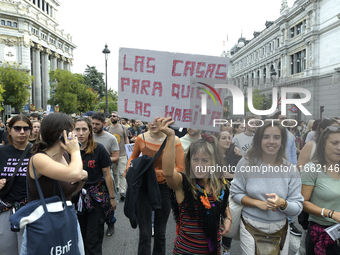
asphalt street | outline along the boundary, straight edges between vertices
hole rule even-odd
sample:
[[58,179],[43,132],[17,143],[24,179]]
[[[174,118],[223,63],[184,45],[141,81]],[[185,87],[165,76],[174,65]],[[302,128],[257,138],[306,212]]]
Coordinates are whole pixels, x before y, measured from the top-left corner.
[[[124,202],[120,202],[117,207],[116,214],[117,221],[115,225],[115,233],[110,237],[104,237],[103,248],[103,255],[132,255],[137,254],[138,242],[138,229],[133,229],[130,224],[129,220],[124,214],[123,210]],[[166,239],[166,254],[172,254],[173,246],[176,234],[175,233],[176,225],[171,212],[168,222],[167,228]],[[295,255],[298,250],[300,243],[300,238],[290,235],[290,246],[289,255]],[[232,246],[230,252],[233,255],[237,255],[241,254],[240,247],[240,243],[237,241],[233,241]],[[105,224],[105,233],[107,227]],[[297,218],[293,221],[297,222]],[[297,223],[297,226],[301,229],[301,228]]]

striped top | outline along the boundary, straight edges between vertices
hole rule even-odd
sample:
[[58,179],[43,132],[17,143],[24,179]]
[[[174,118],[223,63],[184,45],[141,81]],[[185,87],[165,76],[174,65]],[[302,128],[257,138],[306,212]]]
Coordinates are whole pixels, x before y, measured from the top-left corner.
[[[188,207],[184,199],[182,203],[178,204],[179,208],[179,218],[177,227],[178,229],[178,234],[176,238],[174,247],[173,254],[209,254],[209,249],[203,227],[200,227],[199,220],[196,218],[192,219],[186,209]],[[217,254],[220,254],[220,242],[221,240],[220,231],[218,228],[217,239],[218,239]],[[214,201],[213,196],[208,194],[208,198],[211,205]],[[198,215],[198,207],[199,206],[195,205],[195,215]]]

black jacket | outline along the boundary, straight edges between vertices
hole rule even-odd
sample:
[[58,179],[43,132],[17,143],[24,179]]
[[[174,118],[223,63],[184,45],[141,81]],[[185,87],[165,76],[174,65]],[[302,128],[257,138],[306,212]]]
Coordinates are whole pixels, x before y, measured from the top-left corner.
[[153,210],[161,209],[161,197],[155,172],[154,167],[153,160],[154,159],[146,155],[144,155],[131,161],[131,164],[126,175],[127,184],[128,184],[124,206],[124,214],[129,218],[132,229],[137,227],[137,216],[138,212],[137,207],[138,194],[140,189],[144,189],[148,191],[151,206]]

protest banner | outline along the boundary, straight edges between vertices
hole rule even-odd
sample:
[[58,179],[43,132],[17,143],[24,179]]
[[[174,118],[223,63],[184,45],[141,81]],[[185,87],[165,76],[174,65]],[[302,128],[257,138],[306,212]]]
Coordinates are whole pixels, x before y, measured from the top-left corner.
[[121,48],[119,54],[119,67],[118,114],[123,117],[145,121],[152,122],[155,117],[172,117],[175,121],[174,125],[180,127],[192,128],[204,130],[217,130],[213,126],[213,120],[222,118],[225,89],[215,88],[215,84],[226,84],[229,59],[224,57],[218,57],[166,52],[125,48]]
[[[127,154],[127,158],[129,159],[133,151],[134,145],[134,143],[130,143],[132,144],[125,144],[125,149]],[[141,152],[139,156],[142,156],[142,154]]]

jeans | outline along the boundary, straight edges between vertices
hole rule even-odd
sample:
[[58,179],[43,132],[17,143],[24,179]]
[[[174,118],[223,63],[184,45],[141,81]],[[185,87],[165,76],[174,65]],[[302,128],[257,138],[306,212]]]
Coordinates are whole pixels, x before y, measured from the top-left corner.
[[100,203],[96,201],[92,201],[93,203],[93,208],[91,212],[86,210],[82,215],[78,215],[78,218],[84,243],[85,249],[85,255],[102,255],[102,244],[104,236],[104,219],[105,215]]
[[[140,189],[137,202],[138,210],[139,239],[138,252],[139,255],[151,255],[151,246],[152,224],[152,209],[149,202],[149,198],[147,190]],[[162,209],[156,210],[155,209],[154,227],[154,240],[153,255],[165,255],[166,248],[165,241],[166,227],[171,208],[170,191],[167,184],[159,184],[162,202]]]
[[12,232],[11,229],[11,225],[9,221],[10,216],[13,214],[11,209],[7,211],[5,211],[0,213],[0,254],[3,255],[17,255],[21,252],[20,251],[22,245],[24,230],[22,229],[18,232]]
[[232,238],[226,237],[223,236],[222,239],[222,244],[223,248],[227,249],[229,250],[231,246],[232,240]]
[[292,222],[292,217],[291,216],[287,216],[288,223],[291,224]]

